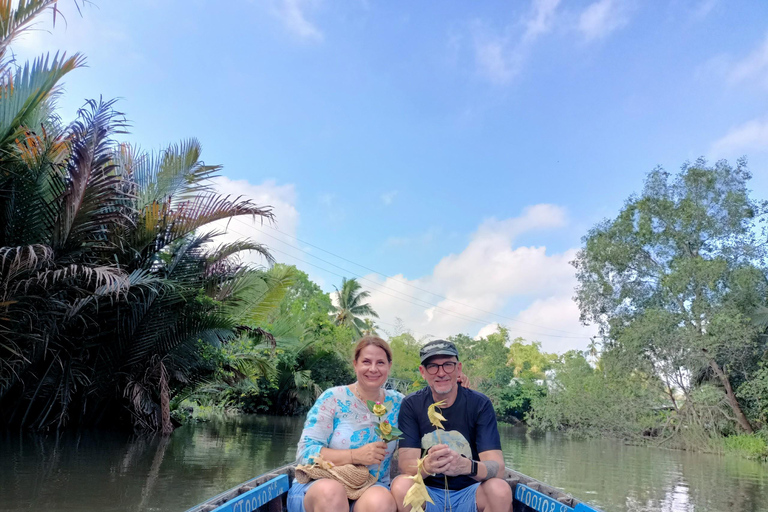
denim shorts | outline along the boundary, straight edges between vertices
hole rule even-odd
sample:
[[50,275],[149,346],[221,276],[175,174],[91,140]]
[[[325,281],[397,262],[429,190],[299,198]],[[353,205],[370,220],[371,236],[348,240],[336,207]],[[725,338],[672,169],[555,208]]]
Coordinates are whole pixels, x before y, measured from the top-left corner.
[[463,489],[459,490],[451,490],[447,491],[448,497],[450,501],[450,507],[446,507],[446,490],[443,488],[436,488],[427,486],[427,490],[434,504],[427,503],[426,512],[444,512],[444,510],[451,510],[454,512],[477,512],[476,494],[480,484],[479,482]]
[[[313,485],[317,480],[311,481],[305,484],[301,484],[294,480],[288,492],[287,499],[287,504],[288,512],[306,512],[304,506],[304,500],[306,493],[311,485]],[[372,486],[379,486],[389,490],[388,486],[379,482],[375,482]],[[355,502],[350,500],[349,503],[349,508],[350,512],[353,510]]]

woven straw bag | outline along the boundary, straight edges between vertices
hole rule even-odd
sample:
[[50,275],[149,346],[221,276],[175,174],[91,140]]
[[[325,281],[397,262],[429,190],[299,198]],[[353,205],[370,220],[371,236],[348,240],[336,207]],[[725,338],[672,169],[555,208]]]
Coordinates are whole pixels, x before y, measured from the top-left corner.
[[351,464],[337,466],[323,460],[318,456],[311,465],[301,465],[296,467],[295,476],[298,482],[303,484],[313,480],[325,478],[333,479],[344,485],[348,499],[353,500],[357,500],[363,493],[367,489],[376,482],[376,477],[369,472],[367,467],[363,465]]

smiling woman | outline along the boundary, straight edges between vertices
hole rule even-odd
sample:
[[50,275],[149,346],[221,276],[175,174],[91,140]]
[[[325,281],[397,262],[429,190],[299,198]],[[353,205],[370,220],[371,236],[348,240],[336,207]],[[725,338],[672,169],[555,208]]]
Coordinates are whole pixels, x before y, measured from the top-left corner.
[[[355,348],[353,364],[357,379],[355,383],[329,389],[320,396],[308,414],[298,447],[297,458],[300,464],[312,464],[311,469],[330,467],[367,470],[371,476],[369,486],[355,501],[355,511],[395,512],[396,504],[388,489],[390,478],[390,462],[397,443],[393,439],[386,442],[381,438],[382,431],[375,428],[382,423],[396,429],[403,395],[396,391],[383,389],[392,365],[392,354],[387,342],[375,336],[366,336],[359,340]],[[339,481],[328,478],[321,478],[305,483],[294,482],[288,494],[289,512],[315,512],[345,510],[349,504],[349,490]],[[369,402],[375,402],[373,409],[369,408]],[[376,408],[383,409],[380,415]]]

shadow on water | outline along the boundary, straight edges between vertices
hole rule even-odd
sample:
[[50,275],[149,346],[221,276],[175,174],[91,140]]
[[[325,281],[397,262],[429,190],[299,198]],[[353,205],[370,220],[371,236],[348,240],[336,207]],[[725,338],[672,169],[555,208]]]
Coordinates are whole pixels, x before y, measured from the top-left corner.
[[[95,432],[56,435],[0,434],[0,512],[13,512],[29,510],[99,512],[183,511],[204,499],[254,476],[293,461],[304,418],[249,416],[227,421],[183,426],[170,437],[128,437],[113,433]],[[530,437],[523,430],[501,425],[500,430],[508,465],[609,511],[716,512],[768,512],[768,465],[737,458],[624,445],[610,440],[576,441],[557,435]]]

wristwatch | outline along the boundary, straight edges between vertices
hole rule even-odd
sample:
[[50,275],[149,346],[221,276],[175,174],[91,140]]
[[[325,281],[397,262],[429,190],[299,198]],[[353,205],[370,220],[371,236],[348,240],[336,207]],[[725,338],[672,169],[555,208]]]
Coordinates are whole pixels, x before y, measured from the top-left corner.
[[478,463],[474,460],[470,459],[471,465],[471,469],[469,474],[467,475],[473,477],[477,475],[478,467]]

